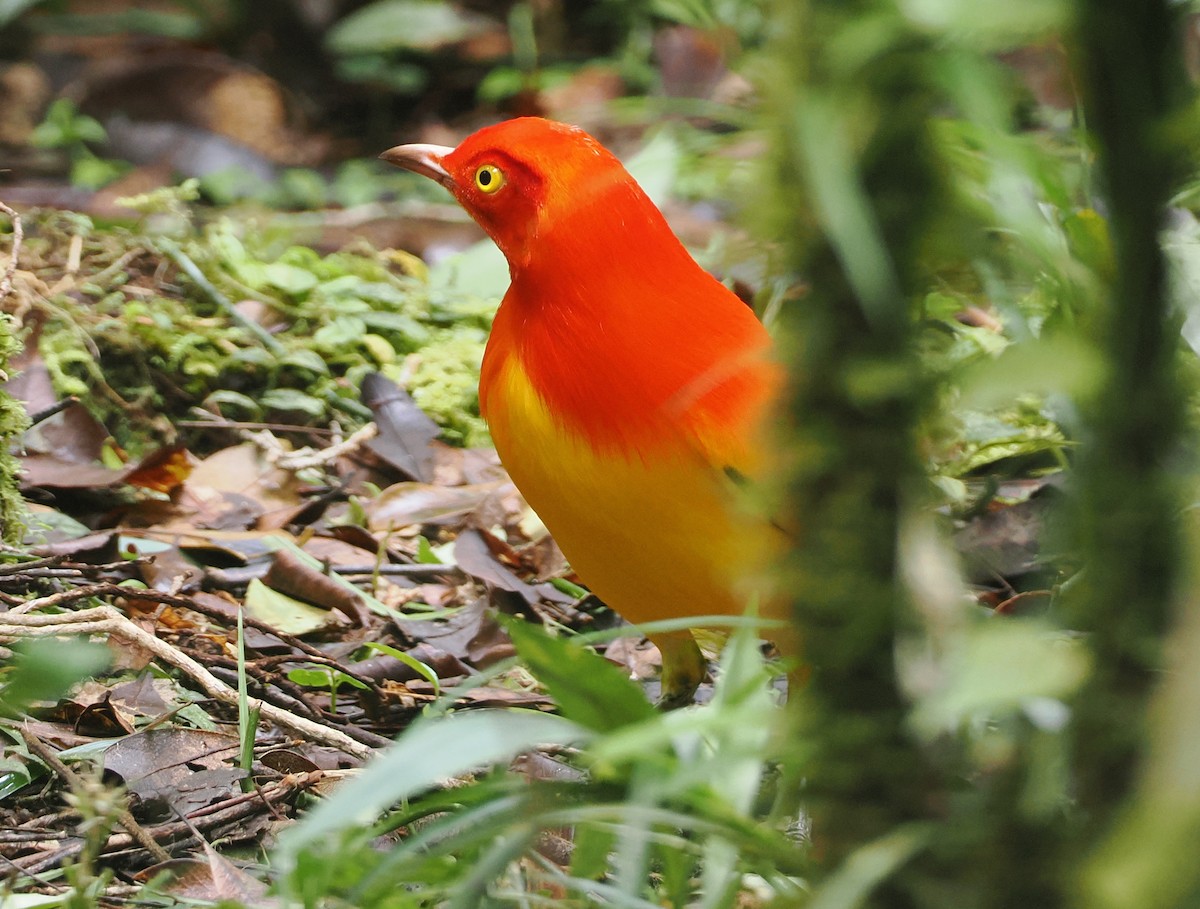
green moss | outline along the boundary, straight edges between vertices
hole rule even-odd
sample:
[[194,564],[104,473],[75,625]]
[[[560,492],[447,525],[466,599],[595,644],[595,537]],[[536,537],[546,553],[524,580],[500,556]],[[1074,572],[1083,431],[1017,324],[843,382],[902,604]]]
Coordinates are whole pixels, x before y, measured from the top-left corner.
[[223,218],[200,230],[184,225],[186,234],[160,250],[154,237],[45,212],[28,218],[28,266],[50,287],[64,276],[64,253],[76,235],[83,238],[79,269],[67,291],[50,300],[39,349],[60,395],[77,395],[133,456],[174,438],[173,424],[198,406],[238,419],[284,421],[325,426],[333,420],[350,429],[370,416],[357,397],[362,375],[383,368],[402,380],[454,443],[487,444],[487,434],[478,411],[477,376],[492,306],[431,297],[423,264],[405,253],[355,244],[326,256],[297,243],[274,221],[269,230]]
[[[8,543],[17,543],[22,537],[26,515],[25,503],[19,492],[19,462],[13,453],[16,440],[29,425],[28,417],[20,403],[5,392],[0,391],[0,539]],[[13,335],[11,318],[5,314],[0,320],[0,371],[4,371],[10,358],[19,352],[21,345]]]
[[485,336],[482,330],[469,327],[437,330],[430,342],[419,351],[409,357],[403,367],[384,368],[385,374],[407,385],[418,405],[443,427],[444,435],[449,441],[470,446],[490,445],[486,426],[479,413],[478,378],[484,347]]

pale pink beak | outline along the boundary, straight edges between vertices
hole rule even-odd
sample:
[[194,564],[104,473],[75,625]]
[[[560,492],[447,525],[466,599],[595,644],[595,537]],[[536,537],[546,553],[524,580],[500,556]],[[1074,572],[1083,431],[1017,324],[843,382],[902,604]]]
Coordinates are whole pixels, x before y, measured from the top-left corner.
[[433,179],[449,189],[453,189],[454,183],[453,179],[443,166],[442,160],[455,149],[449,147],[431,144],[409,144],[392,147],[378,156],[388,163]]

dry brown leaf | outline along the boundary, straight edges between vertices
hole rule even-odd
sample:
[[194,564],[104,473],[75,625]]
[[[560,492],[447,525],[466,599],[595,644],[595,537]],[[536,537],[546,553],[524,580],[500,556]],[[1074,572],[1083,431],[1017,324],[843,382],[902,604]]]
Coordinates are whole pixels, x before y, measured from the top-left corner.
[[511,483],[495,481],[467,486],[446,487],[414,482],[398,483],[386,489],[365,507],[369,527],[376,532],[385,532],[401,526],[417,524],[444,524],[459,521],[479,509],[490,500],[504,493]]
[[127,736],[112,745],[104,754],[104,769],[120,776],[129,790],[144,801],[164,801],[183,813],[227,797],[238,791],[237,783],[245,774],[231,765],[240,747],[236,736],[196,729],[176,727],[153,729]]

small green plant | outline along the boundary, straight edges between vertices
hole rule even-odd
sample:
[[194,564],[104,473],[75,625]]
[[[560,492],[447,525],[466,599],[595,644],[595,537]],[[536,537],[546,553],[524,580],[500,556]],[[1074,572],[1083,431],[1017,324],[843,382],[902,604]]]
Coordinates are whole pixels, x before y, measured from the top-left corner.
[[[359,384],[368,372],[381,370],[410,390],[417,402],[443,427],[445,440],[468,445],[486,444],[487,434],[478,410],[477,375],[494,302],[451,293],[435,284],[421,262],[403,252],[355,246],[325,256],[291,242],[286,228],[262,232],[223,219],[198,232],[186,208],[192,183],[130,200],[146,218],[136,231],[98,227],[88,220],[52,212],[30,218],[22,265],[53,285],[63,275],[54,251],[75,242],[82,249],[75,293],[48,301],[48,330],[40,335],[40,353],[60,395],[79,395],[125,449],[136,453],[162,440],[165,422],[198,405],[236,419],[290,419],[301,424],[326,424],[335,418],[352,428],[370,417],[359,401]],[[178,280],[156,283],[153,295],[127,285],[140,284],[159,267],[173,268]],[[262,311],[248,319],[233,301],[255,301]]]
[[63,150],[71,161],[70,179],[74,185],[86,188],[99,188],[114,180],[130,167],[127,163],[100,158],[93,153],[90,146],[106,142],[107,136],[104,127],[95,119],[79,112],[71,100],[62,97],[51,104],[42,123],[35,128],[30,140],[34,147]]
[[[312,811],[298,827],[287,832],[275,857],[280,889],[308,906],[354,906],[365,909],[436,906],[462,907],[535,905],[552,893],[589,904],[729,907],[740,898],[774,896],[784,904],[799,897],[803,853],[783,832],[789,818],[771,813],[771,762],[779,716],[753,632],[738,631],[726,649],[713,700],[706,706],[665,714],[652,709],[640,688],[618,669],[574,640],[555,639],[522,622],[508,625],[523,662],[558,700],[561,717],[525,710],[479,710],[450,714],[434,707],[358,777]],[[550,746],[557,759],[530,757],[560,766],[556,774],[516,774],[499,769],[524,751]],[[370,840],[390,831],[399,840],[384,853],[370,848]],[[378,824],[366,829],[351,819],[375,816]]]
[[126,801],[121,791],[102,782],[98,768],[89,775],[77,775],[77,781],[65,798],[68,804],[80,817],[77,828],[83,837],[83,847],[76,858],[63,866],[64,876],[71,889],[69,895],[63,904],[64,909],[96,909],[101,905],[104,894],[115,873],[115,868],[102,864],[100,855],[120,817],[126,809]]
[[288,672],[288,680],[305,687],[327,689],[330,694],[330,713],[337,714],[337,696],[341,685],[348,685],[360,689],[367,689],[366,685],[357,679],[339,670],[326,666],[314,665],[296,668]]

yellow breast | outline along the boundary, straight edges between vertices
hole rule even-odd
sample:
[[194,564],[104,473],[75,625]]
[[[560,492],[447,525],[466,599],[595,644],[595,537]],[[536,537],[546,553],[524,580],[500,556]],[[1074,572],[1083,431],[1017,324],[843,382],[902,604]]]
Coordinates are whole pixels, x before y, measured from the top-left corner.
[[[489,390],[489,424],[498,453],[516,485],[547,526],[581,579],[601,598],[630,622],[713,614],[741,614],[752,595],[746,577],[753,574],[770,549],[771,527],[739,509],[728,478],[701,458],[679,430],[664,420],[663,437],[667,444],[651,453],[601,454],[555,419],[514,357],[502,366]],[[671,445],[672,432],[680,438]]]

